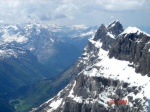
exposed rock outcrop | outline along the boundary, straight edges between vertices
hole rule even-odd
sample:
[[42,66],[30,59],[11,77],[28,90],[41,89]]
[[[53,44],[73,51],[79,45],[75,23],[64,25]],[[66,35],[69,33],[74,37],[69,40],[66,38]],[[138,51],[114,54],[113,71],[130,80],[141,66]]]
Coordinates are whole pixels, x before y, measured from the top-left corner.
[[[120,60],[124,60],[128,61],[133,62],[133,66],[136,70],[136,72],[141,73],[144,75],[147,74],[150,76],[150,51],[149,53],[150,45],[150,35],[147,34],[134,27],[128,27],[125,32],[119,35],[115,42],[115,43],[111,49],[109,54],[110,58],[114,56],[116,58]],[[131,30],[133,32],[128,32]]]
[[126,29],[124,32],[122,25],[117,21],[115,21],[106,28],[103,24],[100,28],[99,28],[94,38],[90,39],[82,55],[79,59],[75,67],[77,70],[74,75],[76,76],[67,87],[66,87],[53,98],[43,104],[39,107],[32,110],[34,112],[48,112],[46,111],[53,112],[148,112],[148,103],[147,101],[150,94],[147,90],[150,86],[150,77],[141,75],[149,72],[149,62],[150,64],[149,55],[149,36],[143,32],[138,30],[138,33],[134,28]]

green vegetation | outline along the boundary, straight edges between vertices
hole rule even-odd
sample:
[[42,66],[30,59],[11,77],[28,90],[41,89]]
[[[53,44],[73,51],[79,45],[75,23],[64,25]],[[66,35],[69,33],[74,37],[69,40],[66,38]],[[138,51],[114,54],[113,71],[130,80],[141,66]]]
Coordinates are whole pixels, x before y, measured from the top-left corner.
[[34,84],[30,86],[23,87],[21,88],[13,94],[11,100],[10,99],[10,104],[14,106],[18,112],[27,112],[31,110],[33,108],[38,106],[46,101],[52,97],[56,94],[62,89],[69,83],[71,77],[70,76],[73,70],[73,68],[71,67],[64,73],[52,80],[49,80],[47,79],[39,81]]

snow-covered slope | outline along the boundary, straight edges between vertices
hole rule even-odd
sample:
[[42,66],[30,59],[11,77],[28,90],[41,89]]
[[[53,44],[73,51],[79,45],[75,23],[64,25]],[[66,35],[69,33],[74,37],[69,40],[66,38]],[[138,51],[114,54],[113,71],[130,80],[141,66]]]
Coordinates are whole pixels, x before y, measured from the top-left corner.
[[[47,53],[44,55],[51,55],[55,53],[55,50],[58,48],[53,47],[57,44],[71,44],[79,49],[82,49],[85,45],[87,41],[88,38],[93,35],[96,29],[96,27],[87,27],[83,25],[66,26],[52,25],[42,25],[35,23],[30,23],[26,24],[10,25],[9,24],[3,25],[0,26],[0,44],[12,44],[12,43],[20,47],[24,47],[24,48],[29,50],[34,53],[38,56],[40,62],[45,61],[47,60],[40,55],[40,54]],[[79,47],[78,43],[82,44],[82,47]]]
[[[31,110],[34,112],[125,112],[148,112],[148,101],[147,101],[150,97],[150,90],[149,92],[150,84],[150,51],[149,53],[150,45],[150,36],[141,31],[134,27],[129,27],[124,32],[122,26],[119,21],[115,21],[106,28],[104,24],[99,28],[94,37],[88,40],[88,44],[84,50],[84,51],[74,68],[74,72],[75,78],[61,91],[57,95],[40,106]],[[126,101],[128,102],[119,104],[118,101]],[[109,102],[113,100],[113,104]]]
[[0,58],[1,62],[3,60],[9,60],[11,58],[15,58],[15,59],[19,58],[23,58],[26,57],[26,58],[31,56],[32,55],[34,54],[31,54],[31,52],[25,49],[18,47],[17,47],[14,45],[7,44],[3,44],[1,45],[0,46]]
[[[60,73],[66,69],[74,63],[81,54],[81,51],[85,46],[89,37],[91,37],[95,31],[96,27],[87,27],[83,25],[66,26],[52,25],[43,25],[36,23],[26,23],[22,24],[16,24],[12,25],[8,24],[0,25],[0,47],[1,53],[0,51],[1,57],[3,54],[3,58],[7,57],[13,54],[17,57],[17,51],[16,51],[4,48],[3,45],[12,46],[18,47],[18,48],[31,51],[33,54],[37,56],[39,62],[43,64],[49,69],[51,70],[52,74],[56,75]],[[65,65],[64,63],[65,60]]]

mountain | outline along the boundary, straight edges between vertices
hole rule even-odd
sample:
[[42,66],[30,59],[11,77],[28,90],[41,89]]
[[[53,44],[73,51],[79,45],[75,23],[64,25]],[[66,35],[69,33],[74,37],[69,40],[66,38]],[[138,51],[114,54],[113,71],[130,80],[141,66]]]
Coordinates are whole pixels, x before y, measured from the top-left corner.
[[0,94],[7,93],[17,90],[19,87],[34,83],[35,82],[42,79],[48,78],[52,77],[50,75],[50,73],[43,65],[39,63],[36,56],[32,54],[29,50],[23,49],[14,45],[7,44],[3,44],[1,45],[0,46],[0,88],[1,86]]
[[[85,46],[88,39],[93,33],[96,27],[87,27],[78,25],[72,26],[57,26],[57,27],[49,25],[42,25],[35,23],[27,23],[23,24],[6,24],[0,25],[0,88],[1,86],[0,94],[0,98],[6,102],[0,103],[0,112],[6,107],[5,109],[11,109],[10,104],[14,106],[17,111],[27,111],[32,108],[38,106],[56,94],[64,87],[69,83],[71,77],[67,78],[72,70],[70,67],[78,58],[81,54],[81,49]],[[45,85],[50,84],[51,86],[46,88]],[[64,73],[68,68],[69,73]],[[48,93],[51,92],[51,94]]]
[[150,96],[150,92],[148,91],[150,86],[150,79],[149,75],[150,71],[150,51],[149,53],[150,45],[150,35],[142,31],[135,27],[128,27],[125,31],[119,21],[113,21],[109,26],[101,25],[97,31],[94,37],[88,40],[88,43],[84,50],[82,55],[79,59],[74,67],[74,77],[68,85],[54,97],[49,100],[38,107],[33,109],[32,112],[100,112],[144,112],[148,112],[148,100]]
[[[54,78],[47,79],[43,80],[40,80],[31,85],[25,86],[24,86],[20,88],[16,91],[10,94],[10,99],[9,101],[12,106],[19,112],[27,112],[34,108],[38,106],[42,103],[46,101],[50,98],[54,96],[68,84],[73,75],[72,73],[73,71],[73,67],[70,67],[67,71],[60,75]],[[48,85],[50,86],[47,86]]]
[[94,32],[96,28],[97,27],[87,27],[78,25],[72,26],[68,26],[48,25],[43,25],[36,23],[27,23],[23,24],[19,24],[15,25],[5,24],[0,26],[0,43],[14,44],[16,46],[29,50],[35,55],[37,56],[39,62],[46,66],[51,72],[52,75],[56,75],[59,74],[65,70],[73,64],[78,58],[81,54],[82,49],[84,48],[88,39]]
[[72,44],[77,47],[80,51],[82,51],[86,44],[87,43],[87,39],[94,35],[94,34],[98,28],[98,26],[94,26],[88,27],[84,25],[78,25],[66,26],[50,25],[49,24],[48,28],[51,31],[58,37],[62,40],[68,43]]

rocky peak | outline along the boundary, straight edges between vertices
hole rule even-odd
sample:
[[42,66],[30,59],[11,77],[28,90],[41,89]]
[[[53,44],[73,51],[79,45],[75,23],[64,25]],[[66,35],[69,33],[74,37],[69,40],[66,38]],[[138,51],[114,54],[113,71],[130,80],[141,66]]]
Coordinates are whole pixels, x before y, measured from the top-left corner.
[[97,31],[95,36],[94,39],[95,41],[101,39],[105,38],[106,35],[108,31],[107,30],[107,29],[104,24],[102,24]]
[[[33,112],[48,112],[46,111],[55,112],[99,112],[97,111],[104,112],[124,112],[122,111],[131,112],[147,112],[148,110],[147,100],[150,96],[150,92],[147,90],[150,86],[150,77],[142,76],[143,72],[150,73],[150,45],[149,36],[142,32],[137,31],[133,32],[133,30],[127,33],[128,30],[126,30],[117,36],[110,36],[113,34],[103,25],[101,25],[96,34],[94,38],[90,39],[88,44],[84,50],[84,52],[78,61],[74,68],[79,70],[75,73],[76,75],[75,79],[72,80],[69,85],[60,92],[54,97],[48,101],[37,108],[33,109]],[[128,102],[124,104],[118,104],[117,101],[122,101],[126,100]],[[113,100],[113,104],[109,103]]]
[[136,70],[136,72],[143,74],[143,75],[148,74],[150,77],[150,51],[149,53],[150,45],[150,35],[149,35],[135,27],[128,27],[127,29],[118,36],[113,46],[110,50],[109,54],[110,58],[115,57],[116,59],[129,61],[134,63],[133,66]]
[[133,27],[129,26],[128,28],[123,31],[120,35],[133,34],[140,35],[141,34],[145,35],[150,36],[150,35],[142,31],[136,27]]
[[122,24],[118,21],[115,21],[113,22],[109,25],[108,25],[107,29],[106,27],[103,23],[97,31],[95,36],[93,40],[95,41],[100,40],[102,43],[102,48],[106,50],[109,50],[114,43],[115,40],[118,35],[123,32],[123,28]]
[[123,28],[122,24],[118,21],[116,21],[112,22],[110,25],[109,24],[107,28],[109,32],[111,32],[113,35],[118,36],[122,31],[123,33]]

